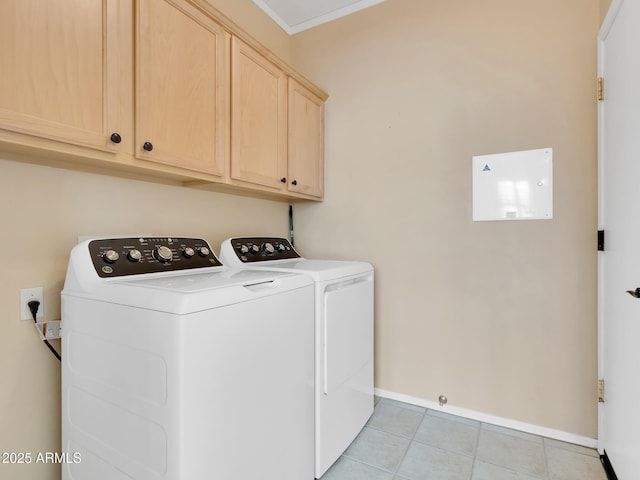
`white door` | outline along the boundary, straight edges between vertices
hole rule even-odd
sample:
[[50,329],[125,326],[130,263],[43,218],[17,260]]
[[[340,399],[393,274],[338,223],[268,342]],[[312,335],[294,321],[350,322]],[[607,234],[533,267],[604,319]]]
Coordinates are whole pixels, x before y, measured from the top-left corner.
[[599,75],[604,77],[604,100],[599,103],[599,227],[605,230],[605,250],[599,256],[599,328],[600,372],[606,383],[605,403],[600,408],[599,449],[607,453],[619,480],[634,480],[640,478],[640,299],[626,292],[640,287],[640,56],[637,49],[640,44],[640,3],[636,0],[614,0],[599,36]]

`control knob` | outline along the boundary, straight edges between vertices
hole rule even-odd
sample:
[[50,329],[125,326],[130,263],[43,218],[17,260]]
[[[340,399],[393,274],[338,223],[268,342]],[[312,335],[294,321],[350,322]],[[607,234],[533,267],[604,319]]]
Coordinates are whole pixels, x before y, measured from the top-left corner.
[[103,255],[103,258],[105,262],[110,263],[114,263],[118,260],[120,256],[118,252],[114,250],[110,249],[111,250],[107,250]]
[[165,246],[159,246],[154,250],[154,254],[155,258],[161,262],[166,263],[171,261],[172,259],[172,250]]
[[128,260],[135,263],[136,262],[140,262],[142,258],[142,256],[141,252],[137,249],[130,249],[127,255]]
[[258,253],[260,251],[260,247],[256,244],[252,244],[250,248],[251,253]]
[[281,243],[277,245],[277,250],[280,252],[284,252],[286,250],[286,246],[283,244]]
[[242,255],[247,255],[245,254],[249,253],[249,248],[247,245],[243,244],[242,243],[239,250]]
[[205,257],[209,255],[210,254],[210,250],[206,247],[205,248],[204,246],[199,248],[198,253],[201,255],[199,256]]
[[263,245],[263,250],[266,254],[271,255],[275,252],[275,250],[274,245],[268,242]]
[[188,259],[193,257],[195,255],[195,251],[193,248],[189,247],[185,247],[183,250],[183,256]]

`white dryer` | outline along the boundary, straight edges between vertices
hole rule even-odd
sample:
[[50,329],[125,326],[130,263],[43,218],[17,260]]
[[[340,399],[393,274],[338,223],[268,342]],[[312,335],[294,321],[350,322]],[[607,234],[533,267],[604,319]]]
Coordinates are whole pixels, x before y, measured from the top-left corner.
[[313,282],[306,276],[280,272],[231,270],[221,265],[205,240],[189,238],[140,238],[97,239],[79,244],[72,250],[62,297],[62,446],[72,460],[63,466],[63,480],[117,480],[276,479],[296,480],[313,479],[314,357]]
[[300,256],[287,239],[270,237],[229,238],[222,243],[220,259],[226,266],[251,269],[274,270],[291,273],[303,273],[314,279],[315,286],[315,477],[319,479],[339,457],[354,439],[366,423],[374,409],[373,388],[373,332],[374,274],[373,267],[369,263],[306,259]]

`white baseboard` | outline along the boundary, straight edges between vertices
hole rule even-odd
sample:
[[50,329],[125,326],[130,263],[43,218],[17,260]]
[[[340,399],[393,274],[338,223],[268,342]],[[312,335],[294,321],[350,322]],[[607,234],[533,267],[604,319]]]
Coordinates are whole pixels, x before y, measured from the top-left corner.
[[464,408],[446,405],[441,407],[439,403],[411,396],[376,388],[375,387],[374,392],[377,396],[403,402],[433,410],[442,412],[490,424],[504,427],[549,438],[583,446],[590,448],[597,448],[598,444],[597,439],[574,434],[569,432],[553,429],[484,413]]

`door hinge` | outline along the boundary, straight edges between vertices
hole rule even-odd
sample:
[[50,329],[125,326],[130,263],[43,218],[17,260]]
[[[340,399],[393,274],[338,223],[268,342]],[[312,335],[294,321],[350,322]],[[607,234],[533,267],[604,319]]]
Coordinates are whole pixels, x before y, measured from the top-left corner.
[[600,101],[604,100],[604,78],[602,77],[598,77],[597,80],[597,100]]
[[605,401],[605,380],[603,379],[599,379],[598,382],[598,402],[600,403],[604,403]]
[[598,230],[597,235],[597,250],[600,251],[604,251],[605,249],[605,231],[603,230]]

